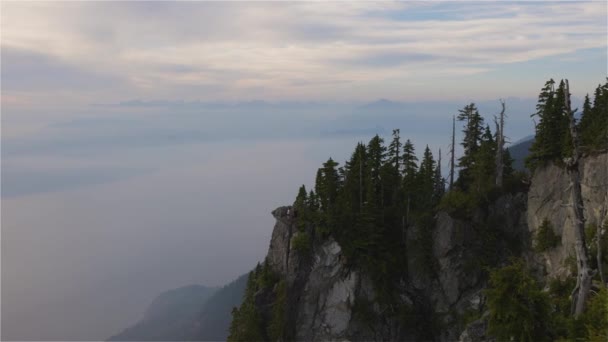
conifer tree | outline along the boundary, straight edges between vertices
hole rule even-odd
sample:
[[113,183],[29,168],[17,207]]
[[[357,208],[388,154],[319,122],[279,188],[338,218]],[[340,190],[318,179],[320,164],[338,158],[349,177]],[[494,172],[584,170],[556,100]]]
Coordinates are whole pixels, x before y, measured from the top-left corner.
[[593,103],[592,105],[588,95],[586,95],[580,122],[578,126],[580,133],[581,145],[586,150],[599,150],[608,148],[608,78],[606,84],[598,86],[595,90]]
[[471,176],[472,169],[475,163],[475,157],[480,145],[483,133],[483,127],[484,121],[473,102],[460,110],[457,119],[465,123],[463,131],[464,136],[462,143],[463,149],[464,147],[463,155],[459,160],[459,166],[461,167],[459,180],[461,187],[465,188],[472,181]]
[[552,79],[546,82],[539,95],[537,106],[537,112],[531,116],[538,118],[535,140],[529,152],[531,152],[526,161],[529,168],[534,169],[537,164],[555,160],[561,161],[563,157],[571,155],[572,151],[572,145],[567,114],[565,114],[564,81],[561,79],[557,91],[555,88],[555,81]]
[[399,173],[401,166],[400,160],[401,162],[401,148],[402,144],[400,140],[400,129],[394,129],[392,134],[393,138],[388,148],[390,156],[390,162]]
[[433,178],[434,186],[434,195],[433,193],[434,200],[433,198],[434,203],[438,203],[441,199],[443,195],[445,192],[445,180],[442,176],[441,171],[441,149],[439,149],[438,159],[437,161],[437,165],[434,172],[434,180]]
[[417,179],[417,193],[418,200],[416,204],[419,208],[432,207],[434,204],[434,196],[436,188],[435,181],[436,164],[428,144],[425,149],[422,161],[421,161]]
[[367,148],[368,164],[370,181],[373,185],[371,189],[373,189],[375,195],[378,195],[380,190],[379,188],[380,184],[380,170],[385,160],[386,154],[386,148],[383,144],[383,139],[376,135],[370,141]]

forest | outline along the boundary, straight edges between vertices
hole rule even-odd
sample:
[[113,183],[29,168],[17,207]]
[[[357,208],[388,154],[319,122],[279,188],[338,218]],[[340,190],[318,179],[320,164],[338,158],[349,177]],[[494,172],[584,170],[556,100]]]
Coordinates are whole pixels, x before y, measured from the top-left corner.
[[[431,250],[436,214],[441,211],[464,220],[472,218],[476,209],[487,206],[505,193],[526,192],[534,171],[550,163],[562,166],[571,174],[575,217],[582,201],[578,176],[578,160],[608,150],[608,82],[597,87],[592,95],[586,95],[581,110],[570,108],[569,82],[550,79],[541,89],[536,110],[531,116],[535,126],[535,139],[526,162],[529,172],[515,171],[512,166],[513,160],[505,144],[504,127],[508,122],[508,103],[501,101],[502,110],[488,123],[473,102],[466,105],[452,117],[452,146],[446,152],[449,172],[442,175],[442,151],[432,151],[428,146],[417,147],[396,128],[389,142],[376,135],[368,143],[359,142],[347,161],[341,164],[330,157],[317,171],[314,187],[309,189],[302,185],[293,204],[298,230],[292,241],[293,249],[303,256],[312,253],[315,243],[331,237],[339,243],[348,266],[371,275],[378,302],[388,308],[383,315],[400,318],[405,325],[420,331],[420,339],[428,339],[435,323],[431,314],[401,302],[400,297],[410,272],[428,272],[431,276],[438,269]],[[528,246],[513,246],[509,265],[499,264],[494,248],[500,237],[490,224],[479,228],[483,247],[474,252],[480,262],[474,266],[483,270],[488,284],[486,292],[489,315],[489,334],[499,340],[535,341],[554,340],[582,340],[605,341],[608,337],[608,296],[605,274],[608,269],[608,219],[603,227],[584,226],[581,219],[577,231],[576,261],[572,262],[572,276],[566,279],[538,279],[519,255]],[[242,305],[234,309],[229,340],[234,341],[294,339],[283,329],[286,291],[285,281],[271,271],[267,263],[261,263],[250,274]],[[273,286],[276,294],[271,317],[260,317],[255,302],[256,291]],[[559,243],[547,221],[539,229],[532,248],[540,254]],[[413,227],[418,227],[417,269],[408,268],[406,237]],[[459,124],[462,130],[462,155],[455,156],[455,132]],[[357,303],[360,315],[366,315],[365,303]],[[416,148],[423,150],[421,159],[417,159]]]

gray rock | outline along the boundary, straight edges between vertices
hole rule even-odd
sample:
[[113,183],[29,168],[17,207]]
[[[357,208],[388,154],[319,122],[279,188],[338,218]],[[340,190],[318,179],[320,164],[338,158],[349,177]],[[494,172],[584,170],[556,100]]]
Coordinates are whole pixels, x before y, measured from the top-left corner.
[[[550,164],[536,170],[532,180],[530,189],[528,193],[528,200],[527,221],[531,234],[534,235],[544,219],[548,219],[557,235],[561,236],[561,245],[541,255],[540,260],[546,270],[548,277],[561,277],[569,275],[569,269],[566,265],[566,261],[570,256],[574,257],[574,227],[572,219],[572,210],[570,206],[570,190],[569,177],[564,168]],[[587,224],[599,224],[603,218],[602,214],[608,206],[608,152],[598,155],[586,157],[582,160],[581,167],[582,182],[581,187],[584,204],[584,216]]]

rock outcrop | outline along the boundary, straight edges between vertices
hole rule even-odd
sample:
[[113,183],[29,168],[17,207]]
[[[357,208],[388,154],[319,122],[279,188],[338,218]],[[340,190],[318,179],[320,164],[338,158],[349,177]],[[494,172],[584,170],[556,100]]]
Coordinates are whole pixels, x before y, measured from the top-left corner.
[[[528,193],[527,223],[531,233],[533,236],[544,219],[549,220],[554,231],[561,239],[561,244],[537,257],[544,268],[548,277],[562,277],[570,274],[570,268],[567,259],[575,257],[574,246],[575,241],[572,209],[570,205],[570,182],[569,177],[564,168],[553,164],[549,164],[536,170],[532,180],[530,189]],[[581,187],[584,204],[585,225],[597,225],[602,223],[608,209],[608,152],[582,159],[581,168]]]
[[[291,339],[306,341],[324,341],[381,340],[394,341],[430,339],[441,341],[487,341],[484,289],[488,284],[484,266],[505,264],[511,256],[525,255],[529,260],[541,264],[549,277],[568,272],[563,264],[571,253],[574,241],[569,204],[568,177],[563,169],[552,164],[538,170],[532,179],[528,193],[506,193],[475,210],[471,216],[458,218],[450,216],[446,211],[437,213],[432,230],[431,252],[434,266],[421,265],[418,251],[423,231],[421,227],[411,226],[407,233],[408,276],[400,285],[402,302],[426,309],[424,320],[433,322],[436,327],[427,338],[421,338],[412,324],[404,319],[385,314],[386,307],[381,307],[375,297],[374,285],[368,274],[349,265],[343,256],[341,246],[333,238],[315,239],[313,227],[305,232],[311,236],[310,250],[307,254],[295,250],[291,243],[294,236],[299,233],[292,207],[281,207],[272,212],[276,221],[266,261],[287,283],[286,335]],[[602,220],[608,205],[608,153],[585,158],[582,163],[583,193],[587,224],[598,224]],[[561,245],[549,252],[538,255],[531,251],[532,235],[545,217],[550,220],[556,233],[561,236]],[[360,308],[362,304],[373,319],[362,317]],[[471,323],[466,317],[479,318]]]

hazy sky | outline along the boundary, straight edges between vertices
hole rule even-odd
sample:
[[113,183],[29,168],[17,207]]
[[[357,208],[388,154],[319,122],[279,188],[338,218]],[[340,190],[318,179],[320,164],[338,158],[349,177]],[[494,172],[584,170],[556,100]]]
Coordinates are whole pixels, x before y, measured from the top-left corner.
[[266,254],[273,223],[270,210],[292,202],[300,184],[311,185],[318,165],[330,156],[343,163],[358,140],[366,140],[376,133],[386,136],[396,127],[421,150],[428,143],[434,152],[447,149],[452,114],[473,100],[487,119],[500,110],[498,98],[507,98],[507,134],[513,141],[532,133],[535,99],[547,78],[569,78],[576,103],[607,76],[607,2],[308,2],[110,2],[1,2],[2,211],[2,340],[80,340],[108,338],[139,318],[146,306],[161,291],[194,283],[219,286],[246,272]]

